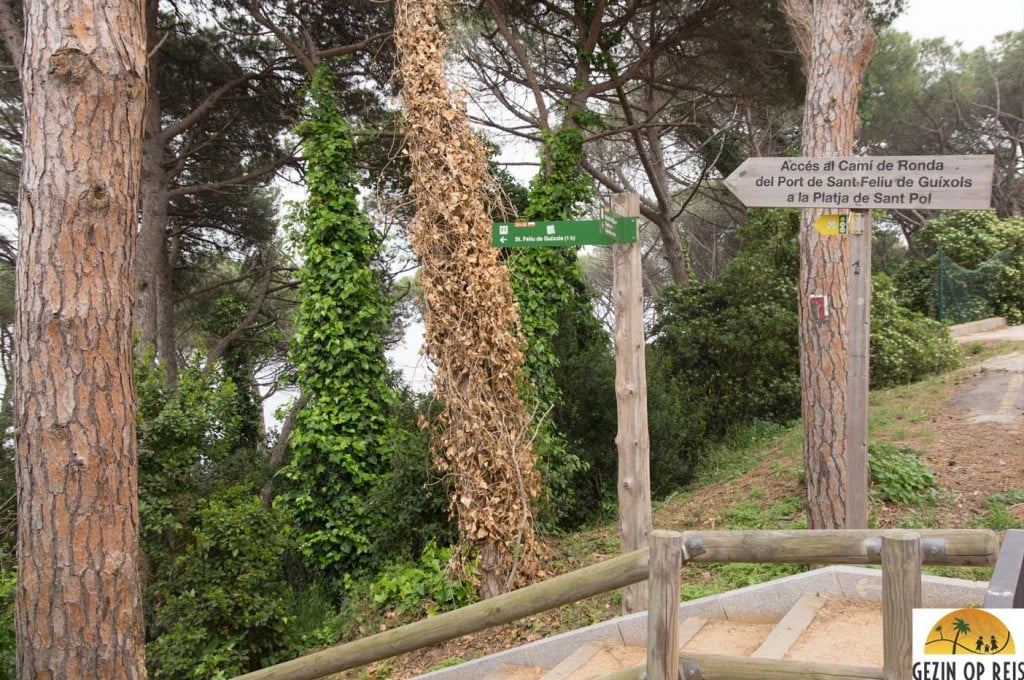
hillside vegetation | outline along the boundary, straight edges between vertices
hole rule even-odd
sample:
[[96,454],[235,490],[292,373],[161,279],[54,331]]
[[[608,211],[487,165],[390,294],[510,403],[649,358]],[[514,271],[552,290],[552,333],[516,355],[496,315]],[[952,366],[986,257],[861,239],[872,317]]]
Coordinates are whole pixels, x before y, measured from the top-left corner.
[[[992,347],[972,346],[968,366],[915,383],[872,392],[870,404],[871,464],[873,479],[870,494],[872,527],[1024,529],[1024,433],[1018,421],[1008,424],[972,423],[955,398],[984,376],[983,360],[1021,348],[1007,343]],[[805,529],[800,427],[757,424],[737,429],[699,464],[693,481],[654,507],[654,527],[681,530],[718,529]],[[344,674],[336,678],[395,679],[404,678],[617,616],[621,610],[617,594],[609,594],[528,619]],[[418,589],[409,583],[375,602],[373,586],[350,608],[346,637],[357,637],[400,625],[438,608],[431,591]],[[805,567],[776,564],[697,564],[684,568],[681,600],[701,597],[796,573]],[[609,520],[585,529],[550,538],[552,572],[564,573],[618,554],[619,548],[615,521]],[[989,568],[933,568],[928,572],[987,581]],[[422,578],[428,571],[394,571],[393,578]],[[998,462],[993,475],[983,471]]]

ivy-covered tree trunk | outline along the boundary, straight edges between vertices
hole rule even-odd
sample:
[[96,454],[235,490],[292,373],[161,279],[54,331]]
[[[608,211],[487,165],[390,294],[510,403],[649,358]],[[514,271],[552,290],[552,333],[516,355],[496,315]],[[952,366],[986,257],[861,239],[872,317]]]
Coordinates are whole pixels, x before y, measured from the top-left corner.
[[136,413],[133,378],[132,307],[139,172],[147,73],[142,3],[132,0],[84,0],[72,3],[26,2],[23,83],[25,130],[21,184],[15,344],[15,441],[18,494],[17,675],[24,680],[46,678],[146,678],[139,572]]
[[[508,258],[514,293],[520,307],[523,332],[529,346],[524,367],[527,380],[524,396],[532,411],[544,417],[535,448],[544,476],[545,498],[540,509],[543,520],[554,523],[573,513],[573,477],[586,471],[587,463],[574,454],[568,439],[579,435],[588,426],[572,408],[564,408],[564,395],[559,380],[567,370],[586,370],[577,360],[582,354],[607,352],[610,340],[593,313],[590,294],[580,267],[575,248],[538,248],[511,251]],[[593,196],[592,183],[582,170],[583,142],[581,130],[573,125],[545,135],[545,164],[531,184],[527,206],[522,217],[526,219],[567,220],[578,216]],[[610,382],[606,388],[613,393],[614,384]]]
[[[847,427],[849,343],[848,332],[849,304],[846,286],[849,265],[846,240],[820,234],[812,225],[827,210],[803,209],[800,233],[799,319],[806,496],[809,527],[815,529],[846,528]],[[863,75],[877,40],[866,15],[866,0],[783,0],[782,5],[792,26],[808,78],[803,127],[803,154],[818,157],[851,155],[859,125],[857,110]]]
[[366,560],[375,524],[368,510],[368,494],[385,460],[391,434],[390,405],[393,399],[383,341],[391,306],[371,265],[380,247],[380,238],[357,206],[353,138],[335,100],[328,71],[322,67],[313,79],[307,118],[299,127],[308,164],[306,205],[301,214],[301,303],[291,352],[297,369],[299,386],[309,402],[297,417],[291,440],[292,460],[281,472],[287,480],[280,499],[291,507],[301,532],[300,545],[309,568],[337,584],[345,571]]
[[512,297],[508,272],[490,242],[490,218],[485,202],[486,152],[469,125],[465,110],[452,104],[445,71],[446,38],[440,23],[447,4],[442,0],[405,0],[397,5],[396,38],[414,196],[417,210],[410,228],[410,239],[421,262],[421,283],[425,300],[426,350],[435,365],[434,388],[444,404],[434,442],[440,467],[452,476],[454,491],[452,504],[465,557],[479,557],[479,592],[484,598],[496,595],[541,577],[541,546],[534,536],[531,502],[539,492],[540,480],[535,468],[529,417],[518,394],[523,357],[517,305]]

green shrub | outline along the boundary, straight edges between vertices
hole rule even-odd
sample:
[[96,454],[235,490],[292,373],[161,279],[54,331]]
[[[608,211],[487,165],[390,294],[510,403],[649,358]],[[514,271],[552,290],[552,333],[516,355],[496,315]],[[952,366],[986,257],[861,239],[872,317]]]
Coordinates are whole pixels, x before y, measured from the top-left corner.
[[938,269],[936,259],[932,258],[920,259],[915,258],[904,261],[897,269],[892,278],[896,291],[895,295],[897,304],[932,319],[937,319],[937,299],[936,290]]
[[[1019,238],[1022,243],[1013,250],[994,278],[989,294],[996,314],[1005,318],[1010,325],[1018,325],[1024,323],[1024,233]],[[1024,225],[1024,218],[1016,220]]]
[[0,569],[0,674],[10,678],[15,678],[16,649],[15,634],[15,596],[17,580],[16,569]]
[[872,483],[872,491],[880,500],[898,505],[923,506],[936,504],[939,499],[939,487],[931,470],[926,463],[920,460],[918,452],[910,446],[878,442],[873,442],[869,445],[868,460]]
[[408,389],[396,390],[397,399],[393,411],[395,426],[392,445],[387,450],[382,471],[377,477],[369,498],[370,513],[377,519],[372,552],[381,563],[415,559],[431,543],[447,545],[457,541],[455,524],[449,512],[450,484],[433,463],[430,445],[430,430],[422,428],[419,423],[419,417],[427,418],[440,411],[433,396],[419,395]]
[[[897,298],[902,305],[933,318],[962,321],[993,315],[1004,316],[1012,324],[1024,322],[1024,219],[1018,217],[999,219],[993,211],[948,211],[938,218],[926,222],[917,235],[916,242],[918,249],[928,254],[926,259],[909,259],[896,271]],[[962,279],[964,289],[957,293],[951,281]],[[940,272],[943,278],[943,295],[939,296]]]
[[378,574],[369,587],[369,597],[380,614],[394,613],[412,616],[416,618],[458,608],[473,602],[475,598],[473,586],[468,580],[460,580],[450,573],[448,568],[452,555],[452,549],[439,547],[431,543],[426,548],[416,563],[403,562],[390,565]]
[[157,633],[146,649],[151,677],[172,679],[213,677],[218,673],[234,676],[277,661],[279,655],[293,645],[295,621],[286,608],[293,594],[284,573],[284,557],[290,546],[282,519],[278,514],[265,510],[256,495],[244,487],[233,487],[203,503],[197,511],[197,524],[191,535],[192,542],[177,559],[174,570],[160,586],[164,591],[162,600],[155,606],[151,628]]
[[582,341],[569,334],[577,328],[568,325],[557,339],[555,348],[560,360],[554,376],[562,394],[562,400],[553,409],[552,418],[563,440],[561,445],[566,455],[560,468],[554,468],[547,464],[548,456],[540,456],[542,475],[546,476],[545,489],[556,492],[543,501],[540,516],[548,529],[571,529],[594,522],[600,516],[603,501],[616,497],[618,456],[615,440],[617,429],[617,409],[615,391],[615,365],[613,352],[606,337],[591,337]]
[[[799,224],[796,211],[760,211],[742,231],[745,250],[727,265],[720,281],[665,290],[659,303],[658,318],[649,352],[649,411],[651,415],[652,478],[655,452],[663,447],[682,456],[677,475],[689,474],[706,446],[719,440],[738,424],[759,420],[785,423],[799,414],[800,388],[798,358],[796,301],[797,251],[795,236]],[[671,482],[686,482],[685,477],[676,477]]]
[[963,364],[963,353],[944,326],[938,322],[899,306],[896,299],[896,292],[891,279],[882,273],[873,277],[872,284],[870,353],[870,384],[873,389],[905,384],[958,367]]
[[998,531],[1024,528],[1024,523],[1010,512],[1009,506],[1024,504],[1024,490],[1016,489],[998,492],[985,500],[986,513],[980,525]]

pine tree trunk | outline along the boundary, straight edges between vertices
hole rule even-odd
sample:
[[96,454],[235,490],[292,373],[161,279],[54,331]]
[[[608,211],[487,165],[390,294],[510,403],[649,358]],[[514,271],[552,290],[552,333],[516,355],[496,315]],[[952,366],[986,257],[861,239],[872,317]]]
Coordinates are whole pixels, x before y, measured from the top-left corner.
[[156,357],[158,332],[157,297],[159,259],[166,258],[165,224],[155,218],[161,201],[166,210],[167,197],[163,167],[162,141],[159,136],[159,101],[151,84],[147,114],[146,137],[143,145],[142,168],[140,191],[140,226],[138,238],[138,250],[136,284],[136,330],[139,334],[138,343],[140,352],[151,351]]
[[[847,462],[846,415],[848,404],[848,325],[849,307],[846,287],[848,264],[845,239],[819,234],[813,227],[815,218],[835,210],[803,210],[800,233],[799,324],[805,471],[809,527],[815,529],[846,528],[845,498]],[[820,157],[850,155],[859,129],[857,109],[863,75],[877,41],[865,14],[865,0],[783,0],[782,5],[792,26],[808,80],[803,125],[803,155]]]
[[[149,351],[162,362],[165,372],[165,383],[173,389],[177,383],[178,368],[177,364],[173,290],[171,280],[171,265],[167,235],[169,196],[169,181],[165,163],[165,141],[162,124],[159,92],[154,79],[149,85],[144,141],[142,151],[142,168],[140,194],[140,222],[136,279],[135,329],[138,334],[136,350],[140,353]],[[157,32],[158,0],[148,0],[146,4],[147,44],[151,51],[159,44],[160,38]],[[154,71],[159,68],[159,52],[155,51],[150,58],[149,67]]]
[[146,91],[145,31],[141,3],[122,0],[84,0],[74,3],[26,2],[26,38],[23,71],[25,122],[17,277],[15,422],[18,513],[17,661],[19,678],[145,678],[144,643],[138,568],[137,462],[132,352],[133,276],[140,154]]

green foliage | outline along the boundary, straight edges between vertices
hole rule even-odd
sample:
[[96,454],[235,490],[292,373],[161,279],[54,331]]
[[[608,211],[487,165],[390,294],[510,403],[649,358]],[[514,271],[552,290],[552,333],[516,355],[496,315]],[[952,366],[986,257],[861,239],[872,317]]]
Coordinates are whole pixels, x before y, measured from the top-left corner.
[[937,218],[930,220],[921,228],[917,237],[917,245],[929,252],[943,251],[944,255],[966,268],[975,268],[994,255],[1013,246],[1024,237],[1024,219],[1016,218],[1000,220],[993,211],[947,211]]
[[417,563],[398,563],[390,565],[381,571],[370,585],[368,593],[373,604],[382,614],[395,613],[419,618],[471,604],[476,599],[472,582],[457,579],[447,570],[453,553],[451,548],[441,548],[431,542],[426,546]]
[[[672,487],[686,481],[701,457],[701,451],[740,424],[758,421],[784,423],[799,416],[800,398],[796,308],[799,259],[795,235],[799,226],[796,211],[752,211],[751,222],[739,231],[745,249],[725,267],[720,281],[664,291],[658,310],[658,318],[648,356],[648,393],[653,471],[659,468],[658,483]],[[897,305],[891,281],[882,273],[872,281],[871,387],[904,384],[960,365],[962,354],[941,325]]]
[[15,299],[15,268],[10,264],[6,262],[0,262],[0,324],[5,326],[12,325],[14,321]]
[[720,281],[665,291],[658,307],[658,319],[649,353],[649,412],[653,414],[651,426],[651,450],[671,451],[680,466],[670,483],[683,483],[699,458],[699,452],[707,443],[719,440],[738,424],[758,420],[786,422],[799,413],[800,390],[797,345],[796,294],[796,212],[760,211],[741,233],[746,249],[726,266]]
[[983,520],[980,524],[984,527],[997,531],[1004,531],[1010,529],[1019,529],[1024,528],[1024,522],[1013,514],[1010,510],[1010,506],[1021,506],[1024,502],[1024,490],[1016,489],[1012,489],[996,493],[985,500],[986,513]]
[[239,432],[243,429],[234,383],[214,370],[201,370],[198,359],[188,363],[181,369],[176,390],[168,389],[161,369],[153,364],[149,355],[136,362],[135,380],[138,405],[140,543],[157,572],[173,563],[177,556],[177,547],[185,540],[195,518],[195,510],[201,500],[222,487],[246,482],[256,484],[262,481],[263,465],[257,450],[238,448]]
[[[787,425],[763,421],[755,421],[738,425],[729,431],[722,441],[708,446],[694,474],[696,483],[706,484],[735,478],[747,472],[760,462],[759,446],[792,430]],[[788,469],[780,461],[776,461],[772,474],[777,476],[785,473]]]
[[369,498],[370,511],[377,521],[373,549],[374,556],[385,562],[414,559],[432,542],[442,545],[454,543],[457,539],[453,518],[448,511],[451,484],[433,463],[430,441],[431,428],[420,427],[419,418],[431,414],[434,397],[419,395],[407,388],[397,392],[398,399],[394,407],[393,446],[389,447],[382,474],[377,479]]
[[937,318],[936,298],[937,274],[936,258],[921,259],[917,258],[911,258],[904,261],[893,274],[892,278],[896,291],[896,301],[901,306],[931,318]]
[[873,442],[869,445],[868,460],[872,483],[872,493],[883,501],[899,505],[918,506],[926,506],[935,505],[939,499],[939,486],[927,464],[919,458],[919,452],[907,445],[898,445],[882,442]]
[[555,347],[559,361],[555,376],[563,398],[554,408],[554,421],[563,435],[568,464],[560,468],[542,467],[548,488],[558,490],[557,494],[544,500],[557,506],[549,509],[547,515],[558,518],[560,528],[577,527],[593,523],[599,515],[605,500],[616,497],[618,455],[615,440],[617,429],[617,409],[615,393],[615,363],[610,344],[604,336],[592,336],[588,342],[570,341],[570,332],[578,327],[566,323]]
[[899,306],[896,300],[896,291],[891,279],[882,273],[872,277],[870,353],[870,387],[875,389],[910,383],[930,375],[950,370],[963,364],[963,352],[941,324],[920,314]]
[[[688,578],[689,574],[684,573],[683,584],[681,590],[681,600],[685,601],[767,582],[796,574],[808,570],[804,565],[761,563],[703,563],[690,565],[684,568],[693,571],[692,578]],[[765,529],[793,529],[793,524],[766,523],[759,526]],[[802,514],[802,503],[796,512]],[[728,526],[727,529],[737,529],[741,527]]]
[[745,502],[734,505],[723,511],[719,516],[722,523],[732,529],[770,529],[782,526],[784,522],[792,529],[792,521],[802,521],[804,517],[804,502],[802,497],[796,496],[789,496],[781,499],[769,507],[764,507],[761,503],[753,501]]
[[147,648],[147,657],[153,678],[210,678],[222,673],[229,677],[273,663],[288,648],[295,622],[285,609],[291,593],[283,568],[284,557],[289,545],[283,517],[265,510],[253,492],[245,487],[231,487],[200,505],[189,545],[177,560],[173,580],[165,584],[164,598],[155,608],[151,626],[162,632]]
[[17,573],[15,569],[0,568],[0,674],[10,678],[15,678],[16,651],[15,628],[15,598],[17,578]]
[[909,260],[898,270],[895,277],[901,303],[928,316],[956,323],[994,315],[1005,316],[1010,323],[1024,322],[1024,218],[999,219],[993,211],[950,211],[936,219],[930,220],[922,227],[917,238],[919,248],[932,254],[925,260]]
[[138,401],[140,546],[147,560],[147,586],[144,593],[148,641],[147,654],[152,677],[179,678],[211,678],[223,672],[226,677],[261,665],[288,645],[295,621],[284,613],[292,592],[283,573],[283,556],[292,546],[281,514],[265,511],[254,493],[266,479],[260,450],[245,443],[246,420],[252,413],[240,407],[234,382],[217,366],[201,368],[198,357],[182,366],[176,390],[168,389],[161,370],[146,355],[135,364]]
[[[608,444],[594,446],[591,416],[564,398],[567,389],[576,397],[585,392],[603,392],[613,395],[614,381],[609,382],[610,341],[592,312],[592,300],[573,248],[540,248],[515,251],[508,257],[513,290],[519,305],[521,325],[528,344],[523,397],[541,424],[534,445],[545,491],[537,509],[541,522],[552,528],[574,525],[590,512],[598,498],[585,483],[595,455],[603,457],[609,452]],[[582,169],[583,147],[581,131],[572,127],[545,136],[546,168],[532,181],[523,219],[569,219],[579,214],[592,196],[592,185]],[[599,370],[590,372],[590,361],[598,361]]]
[[319,70],[311,86],[306,120],[299,126],[308,162],[307,203],[295,218],[301,223],[300,250],[303,266],[300,272],[301,305],[291,349],[300,387],[310,401],[298,416],[291,442],[293,459],[279,472],[284,481],[278,501],[292,512],[299,531],[299,543],[307,568],[340,587],[346,570],[368,565],[375,520],[369,511],[368,499],[387,458],[392,427],[387,408],[393,401],[383,343],[391,306],[371,265],[380,249],[380,238],[358,208],[352,137],[334,98],[327,71]]

